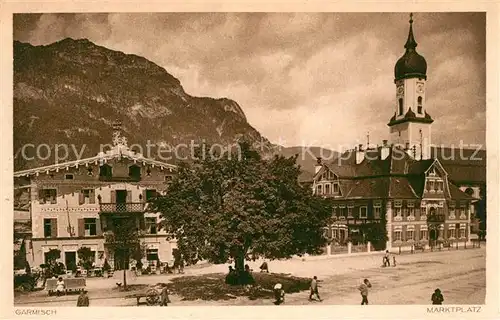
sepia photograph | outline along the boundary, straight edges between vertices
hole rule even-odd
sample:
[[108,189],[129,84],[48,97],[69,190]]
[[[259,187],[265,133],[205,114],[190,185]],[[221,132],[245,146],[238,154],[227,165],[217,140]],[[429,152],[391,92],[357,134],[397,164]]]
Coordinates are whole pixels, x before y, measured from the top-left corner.
[[473,314],[486,304],[488,246],[487,191],[492,183],[487,178],[487,19],[487,12],[30,12],[12,14],[12,44],[12,70],[13,198],[9,205],[14,219],[6,222],[13,235],[13,271],[13,307],[52,310],[58,307],[137,307],[270,306],[275,310],[288,306],[317,307],[331,306],[424,305],[428,313],[448,312],[450,305],[467,305],[460,312]]

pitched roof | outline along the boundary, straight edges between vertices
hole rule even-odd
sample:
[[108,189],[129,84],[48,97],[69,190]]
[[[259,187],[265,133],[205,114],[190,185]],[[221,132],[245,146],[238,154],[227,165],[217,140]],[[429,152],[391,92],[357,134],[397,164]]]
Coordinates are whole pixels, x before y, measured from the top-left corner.
[[454,182],[459,184],[464,183],[471,183],[486,184],[486,150],[482,150],[458,148],[431,148],[431,154],[433,157],[438,159],[448,173],[450,179]]
[[450,195],[452,199],[457,200],[475,200],[475,198],[469,195],[461,190],[456,186],[454,184],[450,183],[449,186]]
[[56,171],[71,167],[85,166],[92,164],[105,163],[113,159],[125,158],[137,162],[141,162],[144,164],[155,166],[165,169],[171,172],[176,169],[175,165],[170,164],[144,157],[144,155],[135,152],[131,150],[126,146],[122,145],[117,145],[105,152],[101,152],[97,155],[93,157],[81,159],[73,161],[58,163],[52,165],[34,168],[15,172],[13,177],[18,177],[34,175],[45,172]]
[[380,177],[378,178],[372,178],[353,180],[349,183],[344,183],[344,189],[349,189],[344,191],[344,198],[348,199],[357,198],[383,198],[387,197],[388,192],[389,180],[391,178],[385,177]]

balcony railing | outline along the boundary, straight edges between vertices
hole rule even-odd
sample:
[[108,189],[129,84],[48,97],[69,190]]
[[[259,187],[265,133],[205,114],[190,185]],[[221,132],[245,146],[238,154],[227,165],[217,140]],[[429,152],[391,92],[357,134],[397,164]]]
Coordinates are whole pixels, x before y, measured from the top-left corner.
[[427,222],[444,222],[445,220],[445,215],[443,214],[432,214],[427,216]]
[[107,213],[124,212],[122,213],[128,212],[132,213],[137,212],[135,213],[140,213],[144,212],[145,205],[146,204],[141,202],[139,203],[100,203],[100,213]]

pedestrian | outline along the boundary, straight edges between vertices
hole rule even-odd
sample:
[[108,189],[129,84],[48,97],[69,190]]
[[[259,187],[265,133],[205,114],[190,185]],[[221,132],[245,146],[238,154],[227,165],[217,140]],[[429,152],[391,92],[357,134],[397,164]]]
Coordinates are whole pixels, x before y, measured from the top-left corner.
[[65,293],[65,285],[64,281],[62,277],[59,277],[57,282],[56,285],[56,291],[58,296],[59,296]]
[[88,307],[89,305],[89,298],[87,294],[87,290],[83,289],[80,294],[77,300],[77,307]]
[[442,303],[444,300],[444,298],[439,288],[437,288],[432,295],[431,300],[433,305],[442,305]]
[[162,287],[161,295],[160,306],[166,306],[171,302],[169,298],[169,294],[167,285],[164,285],[163,289]]
[[260,267],[261,272],[265,272],[269,273],[268,263],[265,260]]
[[285,293],[284,291],[281,283],[277,283],[274,287],[273,289],[275,298],[275,300],[274,304],[277,305],[284,303],[285,297]]
[[368,279],[364,279],[363,283],[358,287],[359,292],[360,291],[362,298],[361,306],[362,305],[368,305],[368,289],[372,287],[372,286]]
[[311,281],[310,288],[310,293],[309,300],[312,301],[313,299],[312,300],[313,295],[316,295],[319,301],[321,302],[322,300],[319,295],[318,288],[318,281],[316,276],[315,275]]
[[388,250],[387,249],[384,257],[384,267],[389,266],[390,266],[390,262],[389,257],[390,259],[390,254]]
[[394,254],[393,257],[393,267],[396,267],[396,258]]

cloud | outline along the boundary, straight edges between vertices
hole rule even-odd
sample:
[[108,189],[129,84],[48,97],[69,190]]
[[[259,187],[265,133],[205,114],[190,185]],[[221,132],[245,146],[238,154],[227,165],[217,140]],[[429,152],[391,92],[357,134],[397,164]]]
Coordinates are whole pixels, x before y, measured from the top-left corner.
[[[109,48],[143,56],[161,66],[180,80],[187,93],[198,96],[227,97],[236,100],[245,112],[250,123],[271,141],[290,146],[303,143],[330,146],[365,142],[368,130],[372,142],[376,143],[388,137],[387,123],[395,110],[394,64],[403,53],[408,30],[408,15],[399,13],[132,13],[112,13],[108,14],[24,14],[14,16],[14,38],[34,44],[47,44],[66,37],[85,38]],[[458,137],[478,143],[485,142],[485,35],[486,15],[482,13],[465,13],[417,13],[414,18],[414,31],[418,44],[417,51],[425,57],[428,63],[427,110],[434,117],[433,142],[455,141]]]

